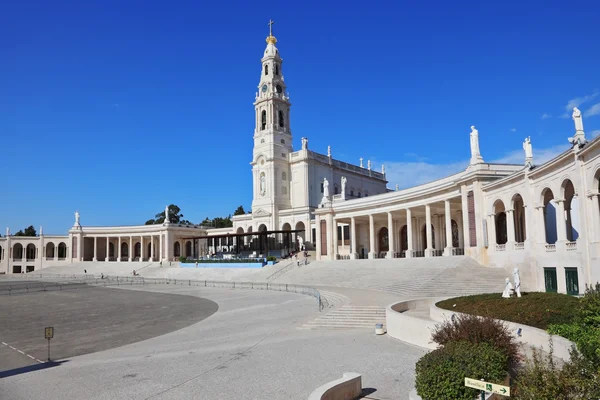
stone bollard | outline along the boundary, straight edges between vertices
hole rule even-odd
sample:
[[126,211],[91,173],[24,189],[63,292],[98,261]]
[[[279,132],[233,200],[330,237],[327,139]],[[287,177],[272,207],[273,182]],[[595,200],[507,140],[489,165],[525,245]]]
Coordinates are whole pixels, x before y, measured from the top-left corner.
[[386,332],[385,331],[383,327],[383,324],[379,323],[377,324],[376,325],[375,334],[378,335],[382,335]]

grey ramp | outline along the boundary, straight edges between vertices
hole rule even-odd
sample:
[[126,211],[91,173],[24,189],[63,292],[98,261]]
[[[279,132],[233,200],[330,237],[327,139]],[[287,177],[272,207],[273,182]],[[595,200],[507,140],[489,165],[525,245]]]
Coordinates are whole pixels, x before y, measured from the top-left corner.
[[[44,327],[52,325],[55,329],[55,336],[51,342],[51,359],[59,360],[121,346],[144,340],[183,328],[206,318],[218,311],[218,305],[214,302],[203,298],[166,293],[157,293],[142,291],[136,292],[109,288],[89,287],[81,289],[63,291],[41,292],[12,296],[2,296],[0,303],[0,341],[5,342],[20,350],[41,360],[47,360],[47,342],[44,338]],[[15,367],[14,359],[6,366],[0,357],[0,371]],[[24,364],[31,361],[28,357],[23,357]]]

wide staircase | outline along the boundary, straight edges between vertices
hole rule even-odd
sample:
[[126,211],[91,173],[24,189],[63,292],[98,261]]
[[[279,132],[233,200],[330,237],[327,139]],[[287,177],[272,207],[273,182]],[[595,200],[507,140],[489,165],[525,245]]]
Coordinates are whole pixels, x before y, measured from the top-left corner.
[[505,278],[510,276],[510,273],[500,268],[483,267],[471,258],[463,256],[452,257],[414,258],[416,259],[319,261],[291,270],[274,281],[278,283],[344,287],[377,290],[394,293],[403,298],[411,298],[467,295],[480,293],[503,292]]
[[319,329],[345,329],[356,328],[375,329],[375,325],[379,323],[385,324],[385,308],[376,306],[359,306],[345,305],[332,310],[301,326],[297,329],[308,329],[312,330]]

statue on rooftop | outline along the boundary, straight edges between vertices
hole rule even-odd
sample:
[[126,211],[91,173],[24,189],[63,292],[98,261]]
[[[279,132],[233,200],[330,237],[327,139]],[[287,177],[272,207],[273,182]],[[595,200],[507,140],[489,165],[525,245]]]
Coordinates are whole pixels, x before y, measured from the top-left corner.
[[359,163],[360,168],[364,168],[363,164],[363,160],[365,160],[361,157],[359,158],[360,164]]
[[369,159],[367,165],[368,170],[371,170],[371,162]]
[[478,131],[475,126],[471,126],[470,141],[471,155],[471,159],[470,164],[472,165],[480,163],[483,163],[483,159],[480,153],[478,135]]
[[73,225],[77,226],[80,226],[80,215],[78,211],[77,210],[74,214],[75,218],[75,224]]
[[331,146],[328,146],[327,149],[327,156],[331,158],[332,154],[331,156]]
[[165,206],[165,216],[164,223],[170,223],[169,214],[169,206],[167,206],[169,205]]
[[307,150],[308,142],[308,138],[302,137],[301,140],[301,145],[302,150]]
[[346,191],[346,187],[347,179],[345,176],[342,176],[341,181],[341,198],[345,200]]
[[327,179],[325,178],[324,177],[323,184],[323,199],[329,199],[329,184]]
[[525,166],[529,168],[533,168],[533,160],[532,147],[530,139],[530,137],[527,137],[523,143],[523,148],[525,152]]
[[583,127],[582,116],[581,111],[576,107],[573,108],[572,118],[575,124],[575,126],[576,132],[583,131]]

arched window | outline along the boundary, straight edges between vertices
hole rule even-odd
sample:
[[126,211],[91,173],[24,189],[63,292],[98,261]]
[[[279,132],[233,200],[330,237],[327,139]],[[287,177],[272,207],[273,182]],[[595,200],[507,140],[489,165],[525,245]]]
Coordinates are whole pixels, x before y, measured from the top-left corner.
[[279,68],[278,64],[275,64],[275,75],[279,75]]
[[279,125],[280,127],[284,127],[285,123],[284,125],[284,114],[282,110],[279,110]]
[[286,172],[282,172],[282,181],[286,182],[287,180],[287,176]]
[[265,130],[266,128],[266,110],[263,110],[261,113],[261,130]]
[[321,193],[324,193],[324,186],[322,182],[321,185]]
[[268,70],[268,65],[265,65],[264,67],[264,71],[265,75],[268,75],[269,68]]

